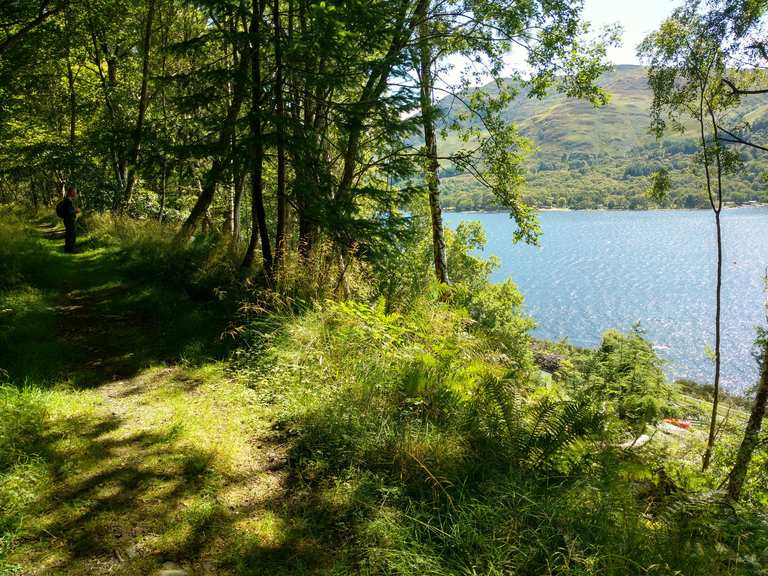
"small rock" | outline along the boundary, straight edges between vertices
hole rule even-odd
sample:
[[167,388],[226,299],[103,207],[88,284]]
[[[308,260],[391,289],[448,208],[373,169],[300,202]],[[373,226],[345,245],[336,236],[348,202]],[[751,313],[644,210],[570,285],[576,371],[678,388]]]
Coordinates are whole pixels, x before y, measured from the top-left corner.
[[138,546],[135,544],[130,546],[125,550],[125,552],[129,559],[133,559],[137,557],[139,554],[139,550]]
[[159,576],[188,576],[188,572],[180,567],[180,566],[173,562],[165,562],[162,568],[159,573]]
[[641,447],[650,441],[651,437],[646,434],[642,434],[642,435],[635,439],[619,444],[622,449],[638,448]]
[[559,370],[563,360],[563,356],[553,353],[541,350],[534,350],[534,358],[535,362],[539,367],[542,370],[550,374],[553,374]]

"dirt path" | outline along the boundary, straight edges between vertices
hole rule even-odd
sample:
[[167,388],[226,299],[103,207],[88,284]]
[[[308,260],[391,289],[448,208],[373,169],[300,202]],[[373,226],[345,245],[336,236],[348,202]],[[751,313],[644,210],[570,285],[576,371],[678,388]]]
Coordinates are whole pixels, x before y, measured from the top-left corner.
[[37,493],[15,538],[10,557],[22,574],[126,574],[171,576],[221,574],[297,574],[314,572],[323,559],[319,544],[304,536],[301,524],[295,520],[285,490],[286,440],[275,429],[269,408],[224,361],[209,360],[200,350],[202,337],[191,332],[190,318],[199,312],[179,295],[130,280],[115,265],[114,255],[85,251],[69,261],[60,259],[52,244],[52,257],[66,286],[47,309],[54,317],[56,358],[64,358],[45,400],[47,414],[41,463],[29,488]]

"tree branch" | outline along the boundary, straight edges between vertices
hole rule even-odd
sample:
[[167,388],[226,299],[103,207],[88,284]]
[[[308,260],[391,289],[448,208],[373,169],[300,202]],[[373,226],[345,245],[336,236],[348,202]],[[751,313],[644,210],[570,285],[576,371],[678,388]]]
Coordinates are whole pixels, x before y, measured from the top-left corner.
[[15,33],[9,36],[0,43],[0,56],[17,44],[20,40],[30,32],[41,25],[51,17],[64,10],[69,5],[69,0],[62,0],[58,5],[51,9],[44,10],[48,3],[47,1],[43,3],[40,13],[36,18],[24,26]]

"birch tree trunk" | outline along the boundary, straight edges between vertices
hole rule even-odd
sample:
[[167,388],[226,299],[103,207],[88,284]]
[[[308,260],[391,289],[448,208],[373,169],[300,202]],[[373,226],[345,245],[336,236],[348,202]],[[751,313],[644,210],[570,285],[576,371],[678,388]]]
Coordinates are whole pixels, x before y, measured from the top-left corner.
[[704,160],[710,204],[715,216],[717,253],[716,286],[715,341],[714,355],[715,361],[714,394],[707,444],[703,458],[702,468],[706,470],[710,465],[716,439],[717,429],[717,420],[720,391],[721,357],[721,306],[723,253],[721,219],[721,213],[723,204],[722,195],[722,164],[717,125],[712,108],[708,104],[706,109],[711,121],[714,133],[716,168],[716,189],[713,194],[710,176],[710,161],[707,157],[709,153],[704,128],[704,99],[702,95],[701,120],[701,136],[705,160]]

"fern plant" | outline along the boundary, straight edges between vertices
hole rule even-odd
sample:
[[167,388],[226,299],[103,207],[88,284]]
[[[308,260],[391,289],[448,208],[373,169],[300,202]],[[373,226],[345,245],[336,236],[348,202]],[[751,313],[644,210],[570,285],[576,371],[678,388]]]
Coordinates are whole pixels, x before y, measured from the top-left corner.
[[469,425],[480,433],[480,440],[490,449],[487,451],[511,465],[530,470],[554,470],[564,472],[571,468],[589,450],[578,450],[599,439],[604,429],[604,415],[601,409],[585,397],[560,399],[547,396],[540,398],[525,397],[512,379],[488,377],[481,383],[469,414],[472,421]]

